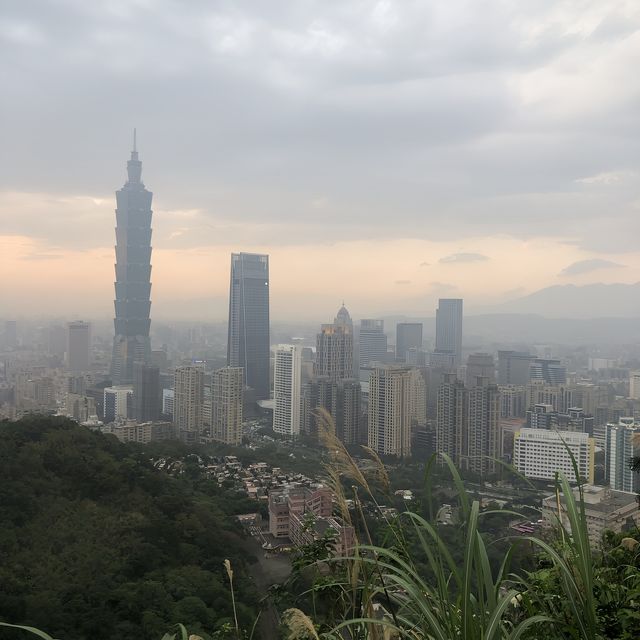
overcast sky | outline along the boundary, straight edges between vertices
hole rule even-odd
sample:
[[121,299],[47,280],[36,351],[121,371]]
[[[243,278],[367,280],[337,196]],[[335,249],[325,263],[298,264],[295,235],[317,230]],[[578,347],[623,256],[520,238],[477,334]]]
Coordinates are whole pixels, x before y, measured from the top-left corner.
[[229,252],[264,251],[271,255],[273,317],[331,318],[343,299],[355,316],[389,313],[432,315],[437,296],[463,296],[469,307],[499,303],[553,284],[640,281],[640,139],[640,1],[446,0],[379,2],[332,0],[170,2],[165,0],[4,2],[0,14],[0,229],[2,274],[0,315],[9,316],[43,310],[85,317],[113,314],[114,191],[122,186],[135,125],[146,186],[154,193],[153,315],[219,319],[226,315]]

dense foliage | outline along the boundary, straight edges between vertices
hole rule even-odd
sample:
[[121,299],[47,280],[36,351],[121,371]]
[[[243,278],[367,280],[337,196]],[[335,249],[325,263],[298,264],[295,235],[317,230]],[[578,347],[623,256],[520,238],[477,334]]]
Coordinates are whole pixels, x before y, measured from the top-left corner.
[[[243,542],[233,517],[234,502],[190,477],[176,478],[154,471],[142,446],[120,444],[115,438],[94,433],[67,419],[32,416],[16,422],[0,422],[0,620],[40,627],[59,639],[160,638],[174,622],[188,621],[191,630],[205,637],[233,623],[231,596],[223,562],[227,557],[232,562],[240,625],[250,629],[255,617],[256,595],[244,571]],[[6,628],[2,637],[13,637]]]

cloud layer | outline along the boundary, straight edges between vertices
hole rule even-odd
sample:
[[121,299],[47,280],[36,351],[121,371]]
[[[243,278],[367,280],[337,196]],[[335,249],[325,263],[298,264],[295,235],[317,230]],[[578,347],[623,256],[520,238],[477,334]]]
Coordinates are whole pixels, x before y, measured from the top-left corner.
[[606,269],[615,269],[624,268],[625,265],[604,259],[594,258],[577,261],[564,268],[560,273],[561,276],[583,275],[591,272]]
[[[283,256],[308,252],[323,260],[335,259],[334,243],[345,242],[355,251],[377,246],[378,258],[387,264],[399,244],[414,241],[431,252],[411,255],[412,265],[430,265],[387,274],[392,291],[401,291],[407,306],[415,306],[429,282],[445,281],[463,295],[478,295],[485,274],[514,269],[504,256],[527,255],[523,247],[532,242],[545,269],[516,282],[510,277],[492,279],[496,297],[515,287],[554,284],[567,261],[602,261],[635,250],[640,230],[639,100],[640,4],[604,0],[479,3],[460,0],[424,2],[365,2],[361,0],[287,0],[278,3],[148,0],[95,3],[73,1],[8,3],[0,18],[0,66],[4,93],[0,105],[0,228],[6,236],[27,240],[40,257],[21,257],[19,263],[52,261],[41,256],[101,256],[113,262],[114,190],[122,186],[132,127],[137,126],[145,182],[154,193],[154,274],[164,270],[158,259],[203,251],[218,265],[218,252],[259,247]],[[225,288],[226,268],[210,276],[216,291]],[[363,291],[370,285],[366,275],[353,285]],[[630,278],[636,277],[632,261],[625,256]],[[294,283],[294,264],[282,274]],[[363,277],[356,268],[342,279]],[[352,262],[369,262],[361,253]]]

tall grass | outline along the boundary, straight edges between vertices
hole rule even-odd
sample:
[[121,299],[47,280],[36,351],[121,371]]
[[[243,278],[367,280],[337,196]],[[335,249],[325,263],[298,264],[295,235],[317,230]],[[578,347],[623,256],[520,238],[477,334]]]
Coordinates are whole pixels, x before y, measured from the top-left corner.
[[[525,576],[510,575],[510,562],[514,546],[511,542],[499,570],[492,570],[486,544],[479,527],[482,514],[478,501],[470,499],[457,468],[449,457],[442,453],[441,458],[448,469],[457,492],[461,526],[464,531],[464,550],[462,564],[454,562],[451,549],[429,507],[429,519],[407,510],[390,529],[392,538],[382,546],[373,544],[364,520],[360,491],[379,509],[373,487],[337,437],[329,414],[320,413],[324,442],[332,456],[327,472],[344,518],[351,523],[352,517],[346,508],[345,478],[354,483],[353,495],[361,531],[360,539],[351,555],[338,560],[345,568],[342,590],[345,617],[317,637],[328,639],[413,638],[477,640],[572,637],[588,640],[598,639],[598,625],[594,595],[593,566],[583,501],[576,501],[566,476],[559,474],[557,480],[558,492],[563,494],[570,527],[564,528],[559,518],[556,545],[534,537],[526,538],[545,555],[560,575],[562,601],[568,603],[572,620],[566,621],[566,611],[553,606],[546,593],[534,593]],[[373,455],[376,480],[388,489],[388,480],[384,466],[377,456]],[[434,457],[427,466],[425,485],[429,501]],[[290,639],[311,637],[292,629]],[[418,542],[418,552],[406,542],[409,536]],[[427,573],[420,561],[426,561]],[[572,630],[571,636],[566,635],[567,628]]]

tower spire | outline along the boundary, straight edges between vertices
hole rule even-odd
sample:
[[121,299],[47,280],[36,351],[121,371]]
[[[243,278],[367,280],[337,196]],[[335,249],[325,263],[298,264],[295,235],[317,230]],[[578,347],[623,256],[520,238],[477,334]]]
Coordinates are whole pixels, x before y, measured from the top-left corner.
[[141,183],[141,178],[142,164],[139,159],[137,149],[137,131],[135,127],[133,130],[133,148],[131,152],[131,158],[127,164],[128,181],[130,184]]
[[137,152],[136,129],[135,127],[133,130],[133,152]]

